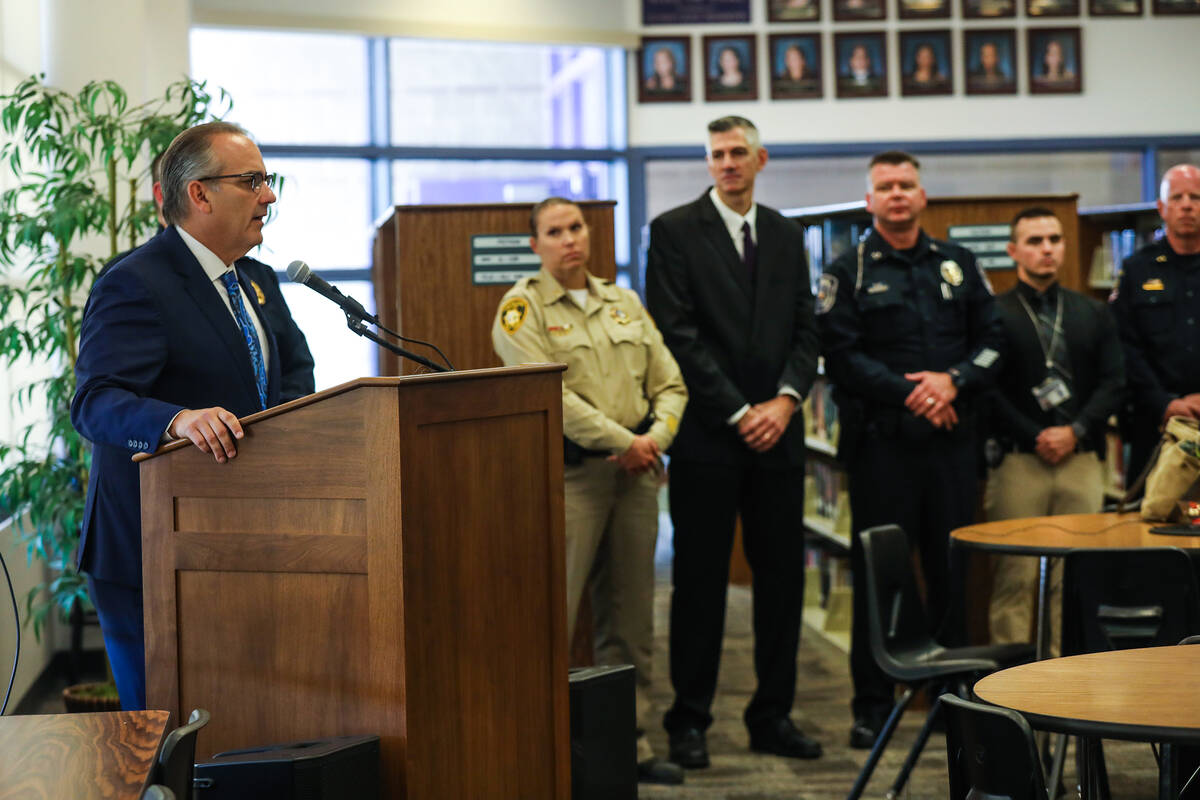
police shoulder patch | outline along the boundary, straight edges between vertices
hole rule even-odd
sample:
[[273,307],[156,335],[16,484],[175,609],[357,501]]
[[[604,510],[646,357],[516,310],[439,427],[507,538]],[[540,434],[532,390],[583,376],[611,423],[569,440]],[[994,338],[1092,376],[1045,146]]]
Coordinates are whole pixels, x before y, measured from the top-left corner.
[[816,314],[821,315],[827,313],[834,307],[838,286],[838,279],[835,275],[828,273],[823,273],[820,277],[816,302]]
[[506,332],[511,335],[519,329],[527,317],[529,308],[527,301],[520,297],[512,297],[502,305],[500,313],[500,323]]

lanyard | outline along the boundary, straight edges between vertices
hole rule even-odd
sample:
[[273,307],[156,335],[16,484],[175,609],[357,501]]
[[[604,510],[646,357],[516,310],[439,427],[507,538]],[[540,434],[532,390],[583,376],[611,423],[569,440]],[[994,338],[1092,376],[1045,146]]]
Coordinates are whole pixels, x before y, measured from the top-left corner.
[[1032,321],[1044,358],[1047,371],[1055,366],[1052,358],[1061,330],[1063,307],[1062,291],[1060,290],[1057,296],[1057,304],[1056,316],[1049,345],[1048,346],[1044,340],[1039,319],[1023,295],[1018,293],[1018,298]]

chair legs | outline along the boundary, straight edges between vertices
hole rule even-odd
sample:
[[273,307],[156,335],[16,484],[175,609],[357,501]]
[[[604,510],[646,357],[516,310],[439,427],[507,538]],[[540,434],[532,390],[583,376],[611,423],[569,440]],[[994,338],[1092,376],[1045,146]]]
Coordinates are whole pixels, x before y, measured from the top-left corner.
[[940,710],[940,699],[934,699],[923,726],[891,788],[886,795],[886,800],[897,800],[910,775],[932,732],[938,714]]
[[859,800],[896,728],[901,717],[915,695],[915,689],[909,685],[894,706],[875,742],[866,762],[848,795],[846,800]]

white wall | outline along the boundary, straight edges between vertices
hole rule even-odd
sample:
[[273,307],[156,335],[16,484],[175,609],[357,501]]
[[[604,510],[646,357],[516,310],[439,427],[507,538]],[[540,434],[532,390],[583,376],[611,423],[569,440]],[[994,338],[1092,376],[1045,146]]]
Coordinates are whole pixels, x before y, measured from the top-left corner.
[[[962,19],[901,23],[895,19],[895,2],[889,4],[891,19],[885,22],[832,23],[830,0],[823,0],[823,22],[807,25],[765,23],[765,2],[752,0],[750,24],[733,25],[653,26],[639,29],[643,35],[693,35],[692,58],[698,57],[702,35],[754,33],[758,38],[760,100],[748,102],[704,103],[702,77],[693,70],[693,102],[689,104],[636,104],[636,64],[630,59],[630,146],[691,144],[703,141],[705,123],[724,114],[739,114],[755,120],[766,143],[801,143],[1164,135],[1196,135],[1200,130],[1200,102],[1195,77],[1200,71],[1200,17],[1089,18],[1083,17],[1030,22],[1027,18],[968,23],[968,29],[1016,28],[1019,95],[999,97],[964,96],[961,62],[954,77],[957,96],[929,98],[900,98],[896,55],[900,30],[951,28],[954,57],[960,61]],[[764,57],[768,32],[822,32],[825,98],[817,100],[770,101]],[[1083,95],[1028,95],[1027,90],[1025,27],[1076,26],[1082,27]],[[871,31],[887,28],[890,92],[887,98],[834,100],[832,31]],[[631,9],[640,8],[640,0],[627,0]],[[951,0],[957,17],[959,0]]]
[[449,39],[486,39],[502,41],[579,42],[636,46],[636,35],[630,21],[627,3],[617,0],[456,0],[438,3],[427,0],[287,0],[192,0],[194,20],[199,24],[283,28],[308,28],[355,31],[372,35],[403,36]]

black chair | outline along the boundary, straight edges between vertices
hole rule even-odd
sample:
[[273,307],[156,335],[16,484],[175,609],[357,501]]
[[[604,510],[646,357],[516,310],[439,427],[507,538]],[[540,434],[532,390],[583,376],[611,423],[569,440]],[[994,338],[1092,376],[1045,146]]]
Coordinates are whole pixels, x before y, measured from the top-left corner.
[[174,797],[180,800],[191,800],[195,760],[196,740],[199,730],[211,721],[209,711],[195,708],[191,713],[187,724],[179,727],[167,734],[163,742],[157,762],[151,776],[152,783],[161,784],[172,792]]
[[176,800],[176,795],[167,787],[160,785],[153,785],[148,787],[142,796],[142,800]]
[[1012,710],[968,701],[951,694],[943,694],[939,699],[945,716],[950,800],[966,800],[970,798],[1004,798],[1008,800],[1047,800],[1045,781],[1032,730],[1022,715]]
[[[1172,645],[1200,630],[1200,593],[1192,563],[1186,552],[1175,547],[1120,549],[1074,549],[1064,555],[1062,652],[1064,656],[1133,648]],[[1105,798],[1109,796],[1106,766],[1100,737],[1080,737],[1076,751],[1079,775],[1091,796]],[[1058,748],[1050,779],[1055,785],[1062,770],[1062,746]],[[1159,758],[1173,759],[1173,749],[1165,746]]]
[[[936,683],[954,683],[962,694],[967,694],[967,681],[979,675],[1030,660],[1035,652],[1031,644],[1014,644],[951,648],[945,648],[933,639],[911,567],[911,554],[906,534],[898,526],[888,525],[865,530],[860,534],[864,550],[865,586],[855,589],[867,591],[870,641],[874,658],[881,670],[892,680],[905,685],[905,691],[896,703],[878,736],[867,760],[848,796],[848,800],[859,799],[902,715],[917,691]],[[941,704],[935,701],[917,738],[888,795],[891,799],[900,793],[932,731]]]

